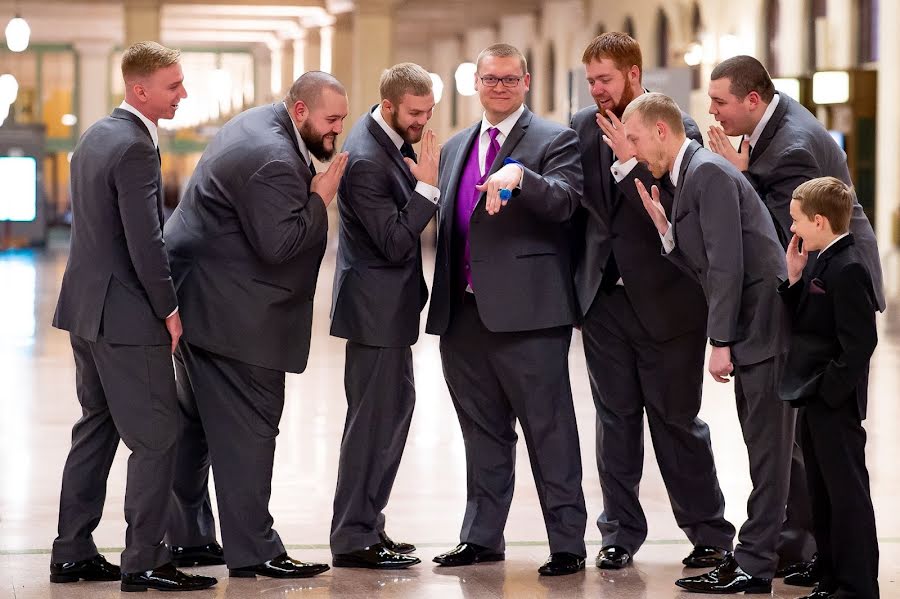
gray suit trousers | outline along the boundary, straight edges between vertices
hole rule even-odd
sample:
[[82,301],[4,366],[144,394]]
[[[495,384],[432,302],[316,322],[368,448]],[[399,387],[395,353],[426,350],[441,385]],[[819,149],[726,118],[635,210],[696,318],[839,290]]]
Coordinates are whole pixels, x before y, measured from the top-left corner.
[[182,341],[175,355],[178,396],[184,418],[191,421],[183,427],[184,436],[178,440],[178,466],[172,499],[173,511],[168,537],[172,544],[187,546],[212,542],[215,531],[209,506],[206,464],[211,464],[214,471],[224,553],[229,569],[261,564],[285,552],[268,507],[270,496],[276,439],[284,402],[284,372],[255,366],[216,354]]
[[724,518],[725,500],[720,488],[712,452],[709,426],[699,418],[706,337],[704,329],[661,342],[652,339],[639,320],[622,286],[608,292],[599,292],[581,328],[592,393],[597,411],[596,426],[596,454],[603,498],[603,510],[597,521],[604,546],[617,545],[635,555],[647,537],[647,521],[638,497],[644,459],[644,413],[647,419],[656,457],[676,521],[692,544],[732,549],[735,527]]
[[169,346],[138,346],[109,344],[100,336],[95,343],[70,333],[75,362],[78,399],[82,407],[82,418],[73,426],[71,448],[63,471],[58,530],[58,535],[53,544],[51,562],[71,562],[90,558],[98,552],[91,535],[102,517],[108,476],[120,438],[132,452],[128,462],[125,500],[126,538],[121,560],[122,572],[129,573],[151,570],[170,561],[168,551],[163,543],[167,523],[168,499],[173,479],[178,420],[177,401]]
[[753,576],[772,578],[778,566],[777,548],[784,520],[791,472],[791,463],[796,421],[796,410],[780,399],[777,392],[784,361],[783,354],[757,364],[745,366],[737,365],[734,380],[737,411],[748,455],[752,488],[747,504],[748,518],[739,531],[735,557],[742,569]]
[[474,297],[466,292],[466,298],[454,311],[449,328],[439,342],[445,378],[459,419],[465,447],[467,471],[467,503],[459,541],[482,545],[498,552],[505,549],[504,530],[513,496],[517,435],[514,428],[517,418],[522,427],[552,552],[565,552],[586,556],[584,538],[587,516],[582,487],[582,473],[579,444],[568,370],[568,354],[572,328],[566,327],[524,332],[496,333],[487,330],[479,317]]
[[415,389],[411,349],[407,347],[391,348],[366,346],[348,340],[346,347],[345,385],[348,407],[341,447],[330,542],[333,555],[362,549],[380,542],[379,533],[384,532],[385,517],[382,511],[387,504],[406,442],[415,402]]

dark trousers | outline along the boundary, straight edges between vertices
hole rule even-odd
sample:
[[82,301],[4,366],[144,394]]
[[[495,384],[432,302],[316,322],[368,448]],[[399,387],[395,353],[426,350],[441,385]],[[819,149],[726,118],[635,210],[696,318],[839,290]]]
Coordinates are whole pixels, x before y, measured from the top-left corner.
[[268,508],[278,427],[284,404],[284,372],[258,367],[216,354],[182,341],[175,355],[178,396],[184,422],[178,445],[176,478],[171,500],[173,514],[167,537],[171,544],[185,546],[202,545],[215,540],[215,528],[209,503],[207,482],[209,465],[213,467],[225,558],[229,569],[261,564],[285,552],[278,533],[272,528],[273,520]]
[[167,525],[168,498],[171,491],[176,451],[176,432],[179,418],[170,350],[168,346],[133,346],[109,344],[101,337],[95,342],[70,334],[76,368],[76,388],[83,415],[72,429],[72,445],[63,471],[58,530],[58,535],[53,544],[51,562],[72,562],[90,558],[98,552],[91,535],[102,517],[108,476],[120,439],[132,451],[128,461],[125,501],[126,538],[121,560],[122,571],[128,573],[150,570],[171,561],[163,540]]
[[810,561],[816,552],[816,545],[813,533],[812,510],[806,482],[807,475],[804,461],[800,429],[801,423],[798,417],[795,433],[795,440],[792,450],[789,490],[785,519],[780,536],[777,551],[779,559],[779,567],[797,563]]
[[840,599],[875,599],[879,598],[878,577],[879,553],[874,512],[870,493],[869,478],[865,462],[866,433],[861,424],[854,397],[835,409],[816,399],[800,410],[801,429],[809,493],[811,499],[815,534],[822,574],[820,588],[832,591]]
[[415,402],[415,389],[411,347],[388,348],[368,346],[349,341],[346,345],[345,388],[348,406],[340,453],[330,541],[332,553],[339,554],[359,550],[380,542],[380,533],[384,533],[385,517],[382,511],[387,505],[406,442]]
[[747,502],[747,519],[740,529],[734,556],[743,570],[756,577],[772,578],[778,566],[777,546],[784,521],[788,493],[796,417],[795,410],[779,399],[777,391],[783,365],[784,356],[780,355],[757,364],[743,366],[737,365],[734,381],[737,411],[748,456],[752,489]]
[[597,521],[604,545],[619,545],[634,555],[647,537],[647,521],[639,500],[639,491],[644,459],[644,413],[647,419],[656,457],[677,523],[692,543],[732,549],[735,527],[724,518],[725,501],[718,482],[708,425],[699,418],[706,339],[705,330],[694,331],[666,341],[654,341],[640,322],[623,288],[599,292],[582,325],[583,344],[596,412],[596,454],[603,498],[603,510]]
[[458,416],[465,446],[467,467],[467,503],[460,536],[461,542],[475,543],[497,551],[505,550],[504,531],[513,494],[517,435],[514,428],[517,419],[522,427],[552,552],[565,552],[586,556],[584,540],[587,516],[581,484],[582,476],[579,444],[568,370],[568,352],[571,339],[571,326],[525,332],[495,333],[488,330],[480,320],[474,297],[467,293],[452,315],[450,326],[439,342],[445,378]]

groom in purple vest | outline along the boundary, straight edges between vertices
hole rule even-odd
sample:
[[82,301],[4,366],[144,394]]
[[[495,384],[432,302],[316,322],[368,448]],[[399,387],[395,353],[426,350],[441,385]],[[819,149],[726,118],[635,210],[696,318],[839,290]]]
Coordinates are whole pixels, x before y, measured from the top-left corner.
[[538,572],[549,576],[576,573],[584,568],[586,517],[578,436],[570,386],[567,356],[577,311],[572,270],[572,219],[582,195],[582,169],[576,134],[571,130],[533,115],[523,103],[531,81],[524,56],[514,47],[497,43],[479,54],[475,83],[484,111],[483,119],[448,140],[441,152],[439,183],[441,194],[435,274],[426,332],[440,336],[440,350],[445,378],[460,421],[467,459],[467,502],[458,547],[433,558],[441,567],[459,566],[504,559],[505,542],[503,533],[513,494],[518,420],[525,438],[552,554]]

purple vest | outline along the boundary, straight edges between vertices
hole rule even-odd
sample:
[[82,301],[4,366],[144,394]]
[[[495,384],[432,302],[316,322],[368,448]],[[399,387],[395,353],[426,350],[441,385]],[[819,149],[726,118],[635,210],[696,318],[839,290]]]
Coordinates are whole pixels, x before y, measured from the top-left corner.
[[458,183],[455,211],[454,230],[463,250],[463,257],[458,262],[463,270],[460,280],[464,280],[473,290],[471,275],[469,233],[471,217],[482,193],[474,187],[485,181],[499,149],[496,137],[499,132],[496,128],[490,128],[489,132],[491,139],[491,145],[486,153],[486,164],[484,177],[480,174],[479,153],[481,138],[480,134],[473,144]]

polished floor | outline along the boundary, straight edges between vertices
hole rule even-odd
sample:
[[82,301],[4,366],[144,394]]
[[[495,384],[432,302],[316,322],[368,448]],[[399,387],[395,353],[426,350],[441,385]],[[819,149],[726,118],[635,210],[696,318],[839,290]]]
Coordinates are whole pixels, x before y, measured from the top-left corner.
[[[524,446],[520,442],[516,493],[506,530],[508,545],[507,562],[454,569],[434,568],[430,557],[456,544],[465,500],[464,458],[461,435],[442,377],[436,339],[424,334],[414,349],[418,401],[406,450],[387,514],[389,533],[396,539],[417,543],[423,565],[393,573],[339,569],[305,581],[229,580],[224,566],[198,570],[221,578],[217,588],[195,594],[199,597],[315,597],[516,598],[585,597],[614,599],[688,597],[671,584],[682,572],[680,560],[690,548],[674,521],[649,442],[641,495],[650,525],[649,539],[630,568],[616,573],[601,572],[590,564],[599,547],[599,532],[588,523],[589,565],[583,574],[553,579],[538,578],[536,569],[547,555],[546,537]],[[56,241],[45,251],[0,252],[0,598],[95,598],[119,596],[117,583],[49,584],[48,579],[49,548],[55,533],[60,475],[69,444],[70,428],[79,415],[74,386],[74,367],[67,335],[49,326],[66,258],[65,241]],[[293,556],[308,560],[331,561],[327,544],[340,438],[345,411],[342,383],[344,342],[327,336],[334,252],[332,246],[320,275],[311,356],[306,373],[288,376],[287,399],[278,444],[271,507],[276,526]],[[900,597],[900,478],[898,469],[900,406],[896,392],[900,367],[900,322],[890,312],[880,318],[880,343],[872,365],[868,458],[881,544],[881,591],[884,598]],[[707,377],[702,417],[710,424],[721,484],[727,500],[727,517],[738,526],[743,521],[750,482],[730,385],[717,384]],[[588,386],[580,338],[576,332],[572,345],[571,368],[584,468],[584,488],[592,520],[602,508],[594,456],[594,411]],[[96,542],[113,562],[124,541],[123,499],[126,452],[123,445],[112,470],[103,520],[95,533]],[[799,597],[802,590],[776,584],[775,598]]]

